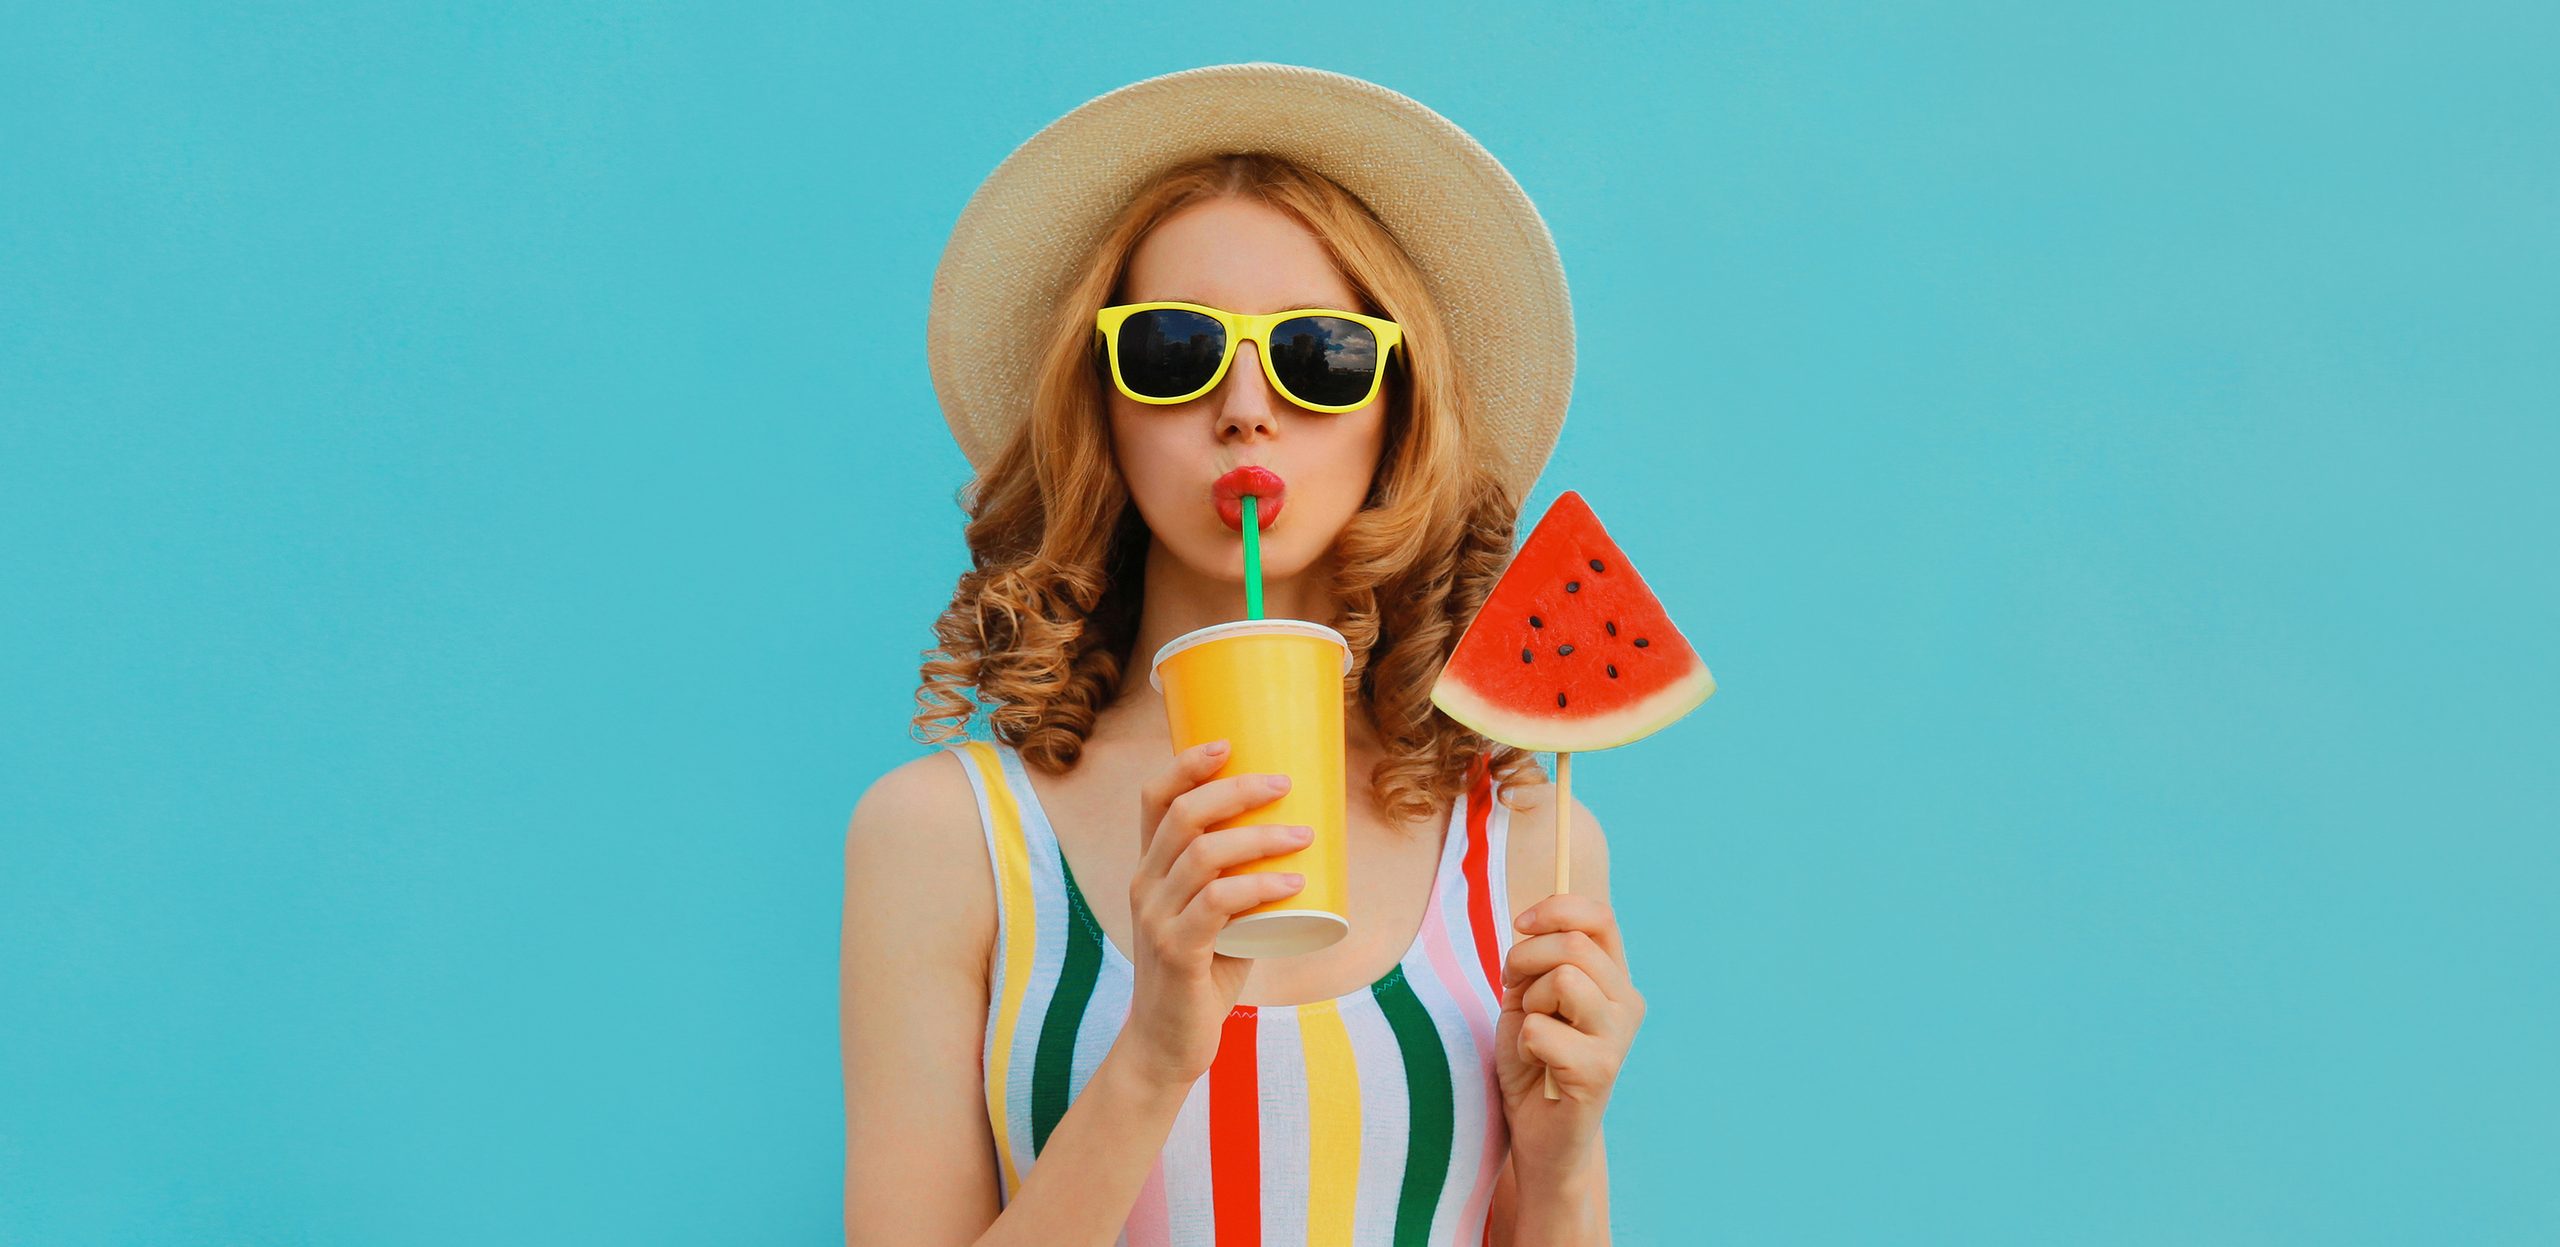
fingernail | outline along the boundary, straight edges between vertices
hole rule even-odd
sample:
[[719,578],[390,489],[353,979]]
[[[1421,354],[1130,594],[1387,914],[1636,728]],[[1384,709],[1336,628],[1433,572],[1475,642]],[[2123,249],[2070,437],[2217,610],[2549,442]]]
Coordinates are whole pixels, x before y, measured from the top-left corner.
[[1267,783],[1270,789],[1275,792],[1285,792],[1290,788],[1291,782],[1288,776],[1275,774],[1268,777]]
[[1527,931],[1533,928],[1537,915],[1537,910],[1534,908],[1521,914],[1515,921],[1515,925],[1518,930]]
[[1293,887],[1302,886],[1304,882],[1304,875],[1297,873],[1285,873],[1280,877],[1289,885]]
[[1229,749],[1229,743],[1222,739],[1210,743],[1205,746],[1205,752],[1213,756],[1223,754]]
[[1310,841],[1314,833],[1311,827],[1301,825],[1291,827],[1289,834],[1289,839],[1300,842]]

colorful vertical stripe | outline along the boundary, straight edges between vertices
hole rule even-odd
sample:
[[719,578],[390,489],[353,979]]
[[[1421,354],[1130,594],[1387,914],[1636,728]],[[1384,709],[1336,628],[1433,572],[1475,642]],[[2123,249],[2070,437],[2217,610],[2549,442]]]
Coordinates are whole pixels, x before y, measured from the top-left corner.
[[1209,1074],[1209,1141],[1217,1247],[1259,1247],[1261,1157],[1257,1070],[1256,1010],[1251,1006],[1232,1008],[1222,1026],[1220,1044]]
[[[1461,1225],[1481,1218],[1489,1207],[1508,1137],[1500,1112],[1476,1111],[1479,1104],[1499,1105],[1500,1097],[1493,1062],[1500,1005],[1497,991],[1479,972],[1479,962],[1461,953],[1479,927],[1466,915],[1478,909],[1480,872],[1472,869],[1463,872],[1468,892],[1465,905],[1448,903],[1456,898],[1436,892],[1423,925],[1425,944],[1435,975],[1425,982],[1430,992],[1445,993],[1464,1021],[1446,1037],[1454,1050],[1464,1049],[1470,1059],[1451,1062],[1451,1068],[1480,1077],[1483,1085],[1475,1097],[1455,1097],[1462,1110],[1455,1128],[1459,1136],[1479,1139],[1480,1166],[1472,1173],[1452,1172],[1452,1182],[1463,1182],[1466,1193]],[[1469,825],[1480,825],[1485,815],[1481,793],[1470,796]]]
[[1501,994],[1503,949],[1495,932],[1494,908],[1498,903],[1504,909],[1503,926],[1509,927],[1508,898],[1495,898],[1488,879],[1490,852],[1486,833],[1491,804],[1489,765],[1480,757],[1474,768],[1475,778],[1466,800],[1467,844],[1462,866],[1466,889],[1466,913],[1481,967],[1498,1003]]
[[1411,1136],[1409,1125],[1409,1091],[1402,1058],[1393,1032],[1372,989],[1362,991],[1355,1000],[1340,1001],[1340,1013],[1357,1055],[1363,1100],[1362,1147],[1352,1242],[1359,1245],[1392,1243]]
[[975,741],[968,757],[973,785],[979,795],[998,885],[1000,929],[1000,973],[990,1004],[996,1016],[984,1056],[987,1107],[1000,1161],[1003,1196],[1008,1202],[1021,1183],[1009,1139],[1009,1116],[1014,1109],[1008,1086],[1015,1029],[1030,977],[1035,929],[1029,863],[1016,802],[992,750]]
[[1262,1163],[1259,1181],[1261,1214],[1260,1237],[1263,1243],[1297,1245],[1309,1242],[1307,1223],[1312,1196],[1307,1161],[1311,1153],[1309,1101],[1301,1006],[1256,1009],[1257,1061],[1257,1107]]
[[1355,1049],[1341,1017],[1339,1002],[1328,1000],[1301,1007],[1298,1019],[1307,1090],[1308,1152],[1306,1171],[1308,1176],[1307,1243],[1343,1247],[1353,1243],[1354,1212],[1360,1167],[1362,1102]]
[[[1509,1146],[1493,1069],[1492,1036],[1509,908],[1503,886],[1508,820],[1481,760],[1446,823],[1421,924],[1403,958],[1373,985],[1334,999],[1287,1006],[1236,1006],[1223,1021],[1217,1058],[1186,1097],[1131,1209],[1119,1242],[1135,1247],[1482,1243],[1491,1188]],[[978,798],[998,894],[998,939],[984,1051],[987,1110],[1008,1205],[1127,1021],[1135,970],[1100,927],[1016,752],[996,742],[954,744]]]
[[1446,1178],[1453,1140],[1451,1112],[1452,1082],[1436,1028],[1401,972],[1372,988],[1394,1034],[1405,1068],[1408,1098],[1408,1150],[1401,1183],[1394,1237],[1396,1247],[1418,1247],[1426,1243],[1440,1188]]
[[1032,1091],[1032,1145],[1035,1158],[1067,1109],[1071,1098],[1070,1079],[1077,1039],[1100,970],[1102,935],[1054,844],[1047,851],[1059,855],[1061,877],[1065,879],[1070,919],[1065,925],[1067,944],[1059,979],[1046,1010],[1035,1058]]

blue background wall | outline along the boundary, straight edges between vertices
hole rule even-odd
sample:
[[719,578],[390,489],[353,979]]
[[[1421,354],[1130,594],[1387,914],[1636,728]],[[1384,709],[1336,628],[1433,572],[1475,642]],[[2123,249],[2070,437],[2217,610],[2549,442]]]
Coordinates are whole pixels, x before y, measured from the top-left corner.
[[1724,686],[1689,720],[1576,771],[1616,845],[1619,908],[1653,1009],[1609,1118],[1622,1243],[2529,1243],[2560,1239],[2560,852],[2554,846],[2554,392],[2560,392],[2560,25],[2547,5],[1615,5],[1607,16],[1035,6],[959,20],[821,6],[12,6],[0,39],[0,1243],[821,1243],[838,1237],[842,1134],[834,982],[843,824],[864,784],[903,758],[918,657],[958,570],[962,462],[939,421],[922,352],[930,268],[976,181],[1048,118],[1128,80],[1207,62],[1278,59],[1368,76],[1438,107],[1503,157],[1549,217],[1576,295],[1582,372],[1560,451],[1529,505],[1582,489],[1666,596]]

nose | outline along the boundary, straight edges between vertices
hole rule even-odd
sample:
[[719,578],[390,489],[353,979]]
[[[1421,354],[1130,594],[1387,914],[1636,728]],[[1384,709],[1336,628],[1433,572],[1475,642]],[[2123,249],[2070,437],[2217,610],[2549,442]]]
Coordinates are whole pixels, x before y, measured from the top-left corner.
[[1276,431],[1274,395],[1258,359],[1256,343],[1240,343],[1227,375],[1221,381],[1217,397],[1220,437],[1243,436],[1269,436]]

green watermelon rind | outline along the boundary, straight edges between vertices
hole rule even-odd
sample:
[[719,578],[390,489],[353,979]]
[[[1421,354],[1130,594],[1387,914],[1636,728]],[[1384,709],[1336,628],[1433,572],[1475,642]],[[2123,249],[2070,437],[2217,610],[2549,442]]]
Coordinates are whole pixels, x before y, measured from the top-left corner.
[[1431,692],[1432,702],[1451,718],[1488,739],[1532,752],[1587,752],[1627,745],[1655,733],[1691,712],[1717,689],[1712,674],[1701,661],[1694,670],[1635,703],[1599,716],[1564,718],[1524,715],[1498,705],[1451,672],[1444,671]]

